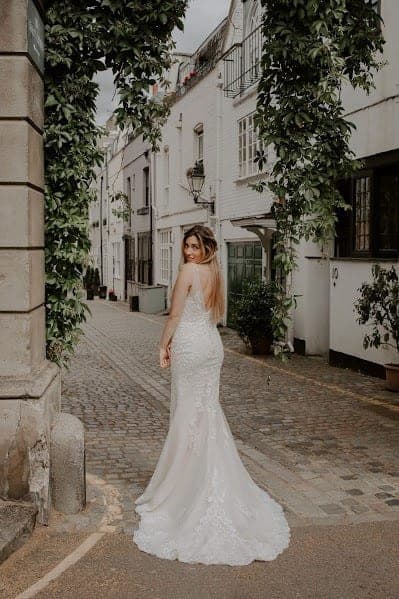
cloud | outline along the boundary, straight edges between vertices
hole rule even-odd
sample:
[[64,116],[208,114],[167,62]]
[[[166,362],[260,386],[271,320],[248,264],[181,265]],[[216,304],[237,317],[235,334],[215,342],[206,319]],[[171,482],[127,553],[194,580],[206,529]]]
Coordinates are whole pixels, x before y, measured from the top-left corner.
[[[227,14],[231,0],[191,0],[188,8],[186,12],[185,24],[183,32],[175,30],[173,36],[177,45],[177,51],[192,53],[200,44],[224,18]],[[104,125],[107,119],[112,113],[116,106],[112,72],[108,70],[100,73],[95,77],[100,86],[100,91],[97,103],[97,111],[96,120],[99,125]]]

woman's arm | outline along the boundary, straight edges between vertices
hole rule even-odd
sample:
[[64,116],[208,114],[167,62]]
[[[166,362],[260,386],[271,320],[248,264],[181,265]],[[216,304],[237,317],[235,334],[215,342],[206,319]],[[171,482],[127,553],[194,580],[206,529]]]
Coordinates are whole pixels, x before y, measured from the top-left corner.
[[189,263],[185,263],[181,268],[174,286],[172,295],[170,311],[161,336],[160,343],[160,349],[166,350],[169,345],[182,314],[186,299],[188,293],[193,281],[193,264]]

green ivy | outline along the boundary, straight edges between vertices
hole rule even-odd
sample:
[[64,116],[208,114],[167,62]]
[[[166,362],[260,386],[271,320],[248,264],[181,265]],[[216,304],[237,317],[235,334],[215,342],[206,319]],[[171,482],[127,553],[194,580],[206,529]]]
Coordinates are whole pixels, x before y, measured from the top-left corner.
[[[334,234],[337,208],[348,208],[336,187],[337,180],[351,176],[360,167],[348,145],[354,125],[345,119],[340,88],[344,82],[369,92],[373,85],[373,73],[383,65],[376,55],[382,51],[384,42],[381,32],[381,19],[366,0],[261,0],[265,9],[262,26],[264,41],[261,63],[261,76],[258,89],[256,121],[263,146],[273,145],[277,156],[268,181],[262,181],[255,187],[261,192],[268,186],[274,197],[272,211],[276,220],[275,267],[288,278],[296,265],[296,249],[301,239],[313,240],[328,248]],[[280,340],[284,339],[290,310],[293,304],[292,289],[280,287],[273,320],[274,336]],[[265,163],[265,153],[259,152],[257,158],[261,169]]]
[[136,135],[143,134],[155,148],[160,137],[160,127],[167,117],[168,109],[164,104],[150,100],[146,90],[157,80],[162,80],[162,72],[171,64],[171,34],[174,27],[181,28],[187,0],[90,0],[86,3],[79,0],[49,0],[46,5],[45,39],[46,43],[45,86],[45,197],[46,205],[45,228],[47,351],[48,358],[59,364],[66,364],[81,333],[80,325],[85,319],[87,307],[82,300],[82,275],[87,265],[90,245],[88,233],[88,206],[93,197],[90,184],[94,176],[94,168],[101,163],[102,156],[97,143],[102,130],[95,123],[96,100],[100,89],[92,78],[100,71],[111,68],[120,98],[120,105],[116,112],[120,128],[129,127]]

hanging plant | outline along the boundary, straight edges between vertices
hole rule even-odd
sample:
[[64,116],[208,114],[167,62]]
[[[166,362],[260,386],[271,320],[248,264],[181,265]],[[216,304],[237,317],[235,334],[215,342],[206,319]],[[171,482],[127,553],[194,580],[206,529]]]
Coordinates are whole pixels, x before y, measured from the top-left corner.
[[[337,209],[346,205],[336,187],[336,181],[352,175],[359,166],[350,147],[350,138],[354,125],[345,119],[340,87],[345,82],[369,92],[373,85],[373,73],[383,65],[376,55],[383,47],[380,17],[366,0],[261,0],[264,11],[262,26],[263,45],[255,122],[264,148],[273,144],[277,156],[268,181],[262,181],[254,187],[260,192],[269,187],[275,199],[271,210],[276,221],[275,266],[285,277],[288,283],[287,287],[280,286],[273,318],[274,338],[280,341],[285,338],[289,312],[294,302],[289,277],[296,265],[296,249],[301,239],[314,240],[327,249],[334,234]],[[258,152],[257,159],[261,170],[267,161],[265,152]]]

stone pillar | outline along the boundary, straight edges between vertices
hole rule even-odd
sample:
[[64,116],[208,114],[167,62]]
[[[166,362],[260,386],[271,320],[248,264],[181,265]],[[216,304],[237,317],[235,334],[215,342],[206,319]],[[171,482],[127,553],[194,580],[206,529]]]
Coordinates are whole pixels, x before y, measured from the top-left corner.
[[12,499],[29,498],[37,504],[39,522],[47,523],[50,502],[49,491],[49,452],[51,423],[60,409],[60,382],[59,369],[45,359],[44,254],[44,205],[43,140],[43,8],[40,0],[0,0],[0,281],[0,496]]

